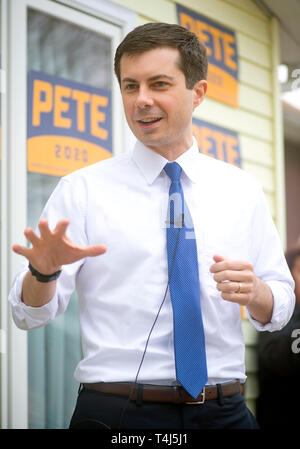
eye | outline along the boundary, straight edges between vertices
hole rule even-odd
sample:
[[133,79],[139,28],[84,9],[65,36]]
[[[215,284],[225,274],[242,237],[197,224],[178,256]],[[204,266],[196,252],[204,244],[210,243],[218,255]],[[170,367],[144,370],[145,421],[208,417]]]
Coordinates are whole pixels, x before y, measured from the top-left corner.
[[168,83],[164,81],[158,81],[154,83],[154,87],[158,87],[159,88],[168,86]]
[[128,83],[130,84],[126,84],[123,89],[126,91],[130,91],[134,90],[138,88],[138,85],[134,83]]

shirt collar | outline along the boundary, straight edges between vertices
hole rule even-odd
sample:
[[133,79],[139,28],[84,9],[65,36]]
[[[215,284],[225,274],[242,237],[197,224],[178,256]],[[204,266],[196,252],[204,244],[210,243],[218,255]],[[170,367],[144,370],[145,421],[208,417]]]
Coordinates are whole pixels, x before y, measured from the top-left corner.
[[[136,141],[133,151],[133,159],[139,168],[149,184],[152,184],[161,173],[168,160],[159,154],[145,146],[142,142]],[[193,143],[191,147],[176,159],[176,161],[181,167],[186,176],[193,182],[196,182],[199,175],[196,162],[199,151],[196,139],[193,136]]]

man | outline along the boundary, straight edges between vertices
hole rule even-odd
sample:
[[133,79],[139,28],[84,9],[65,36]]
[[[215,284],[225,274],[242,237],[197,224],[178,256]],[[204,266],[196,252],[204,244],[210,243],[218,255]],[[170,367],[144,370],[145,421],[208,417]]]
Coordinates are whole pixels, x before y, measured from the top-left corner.
[[[286,254],[286,259],[295,282],[295,287],[296,305],[292,316],[288,324],[282,329],[273,333],[265,332],[260,333],[258,343],[259,392],[259,396],[257,400],[257,419],[261,428],[266,429],[279,427],[291,431],[298,428],[298,408],[300,401],[300,390],[298,386],[300,373],[300,246],[296,245],[288,250]],[[275,390],[280,392],[280,394],[275,400],[274,393]]]
[[[115,71],[119,81],[127,121],[138,140],[133,151],[86,168],[63,178],[47,203],[39,224],[40,238],[30,228],[24,232],[33,248],[15,245],[13,250],[29,259],[31,269],[18,274],[10,295],[14,318],[19,327],[27,329],[43,325],[65,310],[72,292],[77,286],[84,358],[75,370],[75,377],[82,385],[70,427],[97,425],[113,428],[254,428],[257,424],[246,406],[241,391],[245,381],[244,350],[239,305],[246,305],[250,319],[259,330],[279,329],[290,319],[294,305],[293,282],[280,247],[280,243],[260,188],[242,170],[200,154],[192,134],[192,112],[205,98],[207,63],[205,48],[193,33],[177,25],[147,24],[133,30],[118,47],[115,58]],[[180,225],[174,210],[178,208],[175,198],[185,206]],[[195,305],[197,314],[186,318],[186,312]],[[182,228],[191,232],[183,234],[169,234]],[[189,298],[191,290],[197,291],[195,303]],[[171,173],[173,169],[182,175],[175,179]],[[176,318],[186,322],[185,331]],[[190,251],[187,258],[184,254],[186,244]],[[173,238],[173,251],[168,252]],[[191,336],[189,343],[181,341]],[[189,350],[196,343],[196,351]]]

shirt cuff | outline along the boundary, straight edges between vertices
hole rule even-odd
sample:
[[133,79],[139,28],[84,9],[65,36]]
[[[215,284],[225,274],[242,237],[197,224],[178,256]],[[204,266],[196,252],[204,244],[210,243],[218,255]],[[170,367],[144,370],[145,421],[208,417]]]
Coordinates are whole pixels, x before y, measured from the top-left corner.
[[272,292],[274,301],[272,316],[270,323],[263,324],[255,320],[249,313],[246,307],[246,313],[249,320],[254,326],[258,331],[274,331],[282,329],[287,323],[290,319],[293,313],[295,305],[295,296],[292,290],[289,286],[285,285],[283,286],[281,282],[275,281],[264,281],[270,288]]
[[46,324],[55,318],[58,305],[58,299],[57,292],[49,302],[39,307],[33,307],[27,305],[21,300],[23,280],[28,271],[27,269],[17,276],[14,282],[8,298],[11,305],[13,319],[15,323],[20,329],[27,330],[40,327]]

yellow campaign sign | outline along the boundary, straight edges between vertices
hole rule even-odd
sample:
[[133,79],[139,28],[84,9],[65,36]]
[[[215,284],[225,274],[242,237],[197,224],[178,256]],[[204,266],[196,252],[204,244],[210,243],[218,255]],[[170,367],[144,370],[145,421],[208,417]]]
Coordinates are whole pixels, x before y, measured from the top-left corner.
[[63,176],[80,168],[111,157],[111,153],[98,145],[82,140],[76,138],[60,136],[58,140],[57,136],[37,136],[30,139],[28,146],[28,171],[59,176]]
[[207,96],[235,107],[239,105],[238,90],[239,85],[238,78],[238,59],[236,37],[235,33],[231,30],[214,22],[177,4],[177,13],[179,24],[184,27],[195,33],[201,41],[206,46],[208,58],[208,72],[207,76],[208,86]]
[[193,133],[197,141],[200,152],[206,155],[229,163],[238,167],[241,167],[241,158],[239,141],[239,137],[236,132],[223,128],[201,120],[193,118],[192,129],[193,127]]
[[111,94],[109,90],[96,88],[80,83],[48,75],[43,73],[32,71],[29,75],[28,114],[27,166],[29,171],[58,176],[63,176],[75,170],[107,158],[112,157]]

